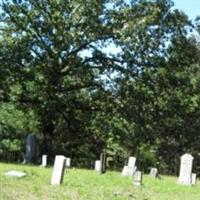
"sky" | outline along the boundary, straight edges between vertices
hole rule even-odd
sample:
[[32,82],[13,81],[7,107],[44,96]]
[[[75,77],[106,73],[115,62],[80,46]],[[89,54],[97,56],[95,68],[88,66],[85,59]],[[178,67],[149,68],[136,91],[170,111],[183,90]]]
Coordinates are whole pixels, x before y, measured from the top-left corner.
[[175,8],[176,8],[183,11],[188,15],[191,20],[195,20],[195,18],[199,15],[200,17],[200,0],[173,0],[175,4]]

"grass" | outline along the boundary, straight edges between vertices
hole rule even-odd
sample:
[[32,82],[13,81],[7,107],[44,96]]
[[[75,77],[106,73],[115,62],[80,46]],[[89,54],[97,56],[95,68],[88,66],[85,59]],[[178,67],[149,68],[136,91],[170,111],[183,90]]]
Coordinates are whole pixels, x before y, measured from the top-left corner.
[[[41,168],[34,166],[8,164],[0,163],[0,200],[200,200],[200,183],[193,187],[184,186],[177,184],[177,178],[175,177],[164,176],[160,179],[153,179],[146,175],[143,176],[143,186],[139,187],[133,186],[132,178],[128,177],[122,177],[119,172],[110,172],[110,171],[103,175],[101,175],[96,172],[91,170],[73,169],[68,169],[65,173],[63,184],[59,186],[54,186],[50,185],[52,171],[52,167],[46,168]],[[26,172],[27,176],[23,178],[6,177],[4,173],[10,170],[17,170]]]

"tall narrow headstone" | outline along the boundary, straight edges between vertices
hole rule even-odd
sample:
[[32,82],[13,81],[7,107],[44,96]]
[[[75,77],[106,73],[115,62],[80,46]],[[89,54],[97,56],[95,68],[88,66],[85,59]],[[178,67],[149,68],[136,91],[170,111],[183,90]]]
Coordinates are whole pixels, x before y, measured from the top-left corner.
[[100,160],[96,160],[95,163],[95,171],[100,172],[101,168],[101,164]]
[[54,164],[52,177],[51,182],[52,185],[60,185],[62,183],[64,176],[65,165],[66,159],[65,157],[61,155],[57,155],[55,158]]
[[100,173],[103,174],[106,172],[106,154],[104,151],[102,154],[101,152],[100,159]]
[[150,176],[153,178],[154,178],[158,177],[158,169],[156,168],[151,168],[150,172]]
[[37,146],[36,135],[34,134],[28,134],[28,136],[26,138],[26,149],[25,158],[24,162],[27,163],[35,163],[37,158]]
[[191,185],[192,183],[192,171],[193,159],[192,155],[188,154],[184,154],[181,158],[180,170],[178,182],[181,184],[187,185]]
[[134,176],[134,185],[139,186],[143,185],[142,184],[142,172],[140,171],[136,171],[135,175]]
[[42,155],[42,162],[41,167],[46,167],[47,165],[47,155]]

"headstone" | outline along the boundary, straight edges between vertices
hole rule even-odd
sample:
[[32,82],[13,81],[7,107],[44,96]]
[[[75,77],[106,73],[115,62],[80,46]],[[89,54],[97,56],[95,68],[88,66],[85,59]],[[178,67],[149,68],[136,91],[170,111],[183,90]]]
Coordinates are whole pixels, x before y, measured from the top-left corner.
[[150,176],[153,178],[154,178],[158,177],[158,169],[156,168],[151,168],[150,172]]
[[181,184],[187,185],[191,185],[192,183],[192,171],[193,157],[189,154],[185,154],[182,156],[181,157],[180,172],[178,182]]
[[101,152],[100,159],[100,173],[103,174],[106,172],[106,154],[104,151],[102,154]]
[[47,155],[42,155],[42,162],[41,167],[46,167],[47,165]]
[[128,164],[129,167],[135,167],[136,159],[135,157],[129,157]]
[[101,163],[100,160],[96,160],[95,163],[95,171],[100,172],[101,166],[100,167]]
[[5,175],[8,176],[20,178],[26,176],[27,174],[23,172],[16,171],[12,170],[13,171],[6,172]]
[[135,173],[137,169],[136,165],[135,167],[136,159],[135,157],[129,157],[128,164],[127,166],[124,166],[122,173],[123,176],[133,176]]
[[192,183],[190,184],[195,185],[196,185],[196,173],[192,173]]
[[142,184],[142,172],[140,171],[136,171],[135,175],[134,176],[134,185],[137,186],[141,186]]
[[127,169],[126,176],[133,176],[135,173],[137,169],[137,167],[136,166],[132,167],[133,166],[127,166]]
[[34,134],[29,134],[26,139],[26,149],[25,158],[24,162],[27,163],[32,163],[36,162],[37,156],[37,146],[36,135]]
[[66,159],[66,167],[69,168],[70,168],[71,164],[71,160],[68,156]]
[[52,185],[60,185],[62,183],[64,176],[65,165],[66,159],[65,157],[61,155],[57,155],[55,158],[54,164],[52,177],[51,182]]

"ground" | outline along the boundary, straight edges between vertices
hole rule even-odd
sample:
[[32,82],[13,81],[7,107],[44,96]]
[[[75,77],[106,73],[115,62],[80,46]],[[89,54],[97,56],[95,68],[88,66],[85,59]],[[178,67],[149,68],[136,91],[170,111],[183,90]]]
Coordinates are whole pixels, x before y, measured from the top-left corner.
[[[64,180],[62,186],[51,186],[50,183],[52,171],[52,167],[45,168],[41,168],[37,166],[32,166],[0,163],[0,200],[200,200],[200,184],[198,183],[195,187],[184,186],[177,184],[177,177],[161,176],[161,179],[153,179],[147,175],[143,175],[143,186],[139,187],[133,186],[133,180],[129,177],[122,177],[120,172],[112,172],[110,171],[103,175],[101,175],[92,170],[74,169],[70,169],[65,172]],[[7,177],[3,174],[10,170],[14,170],[25,171],[28,175],[24,178],[15,178]]]

